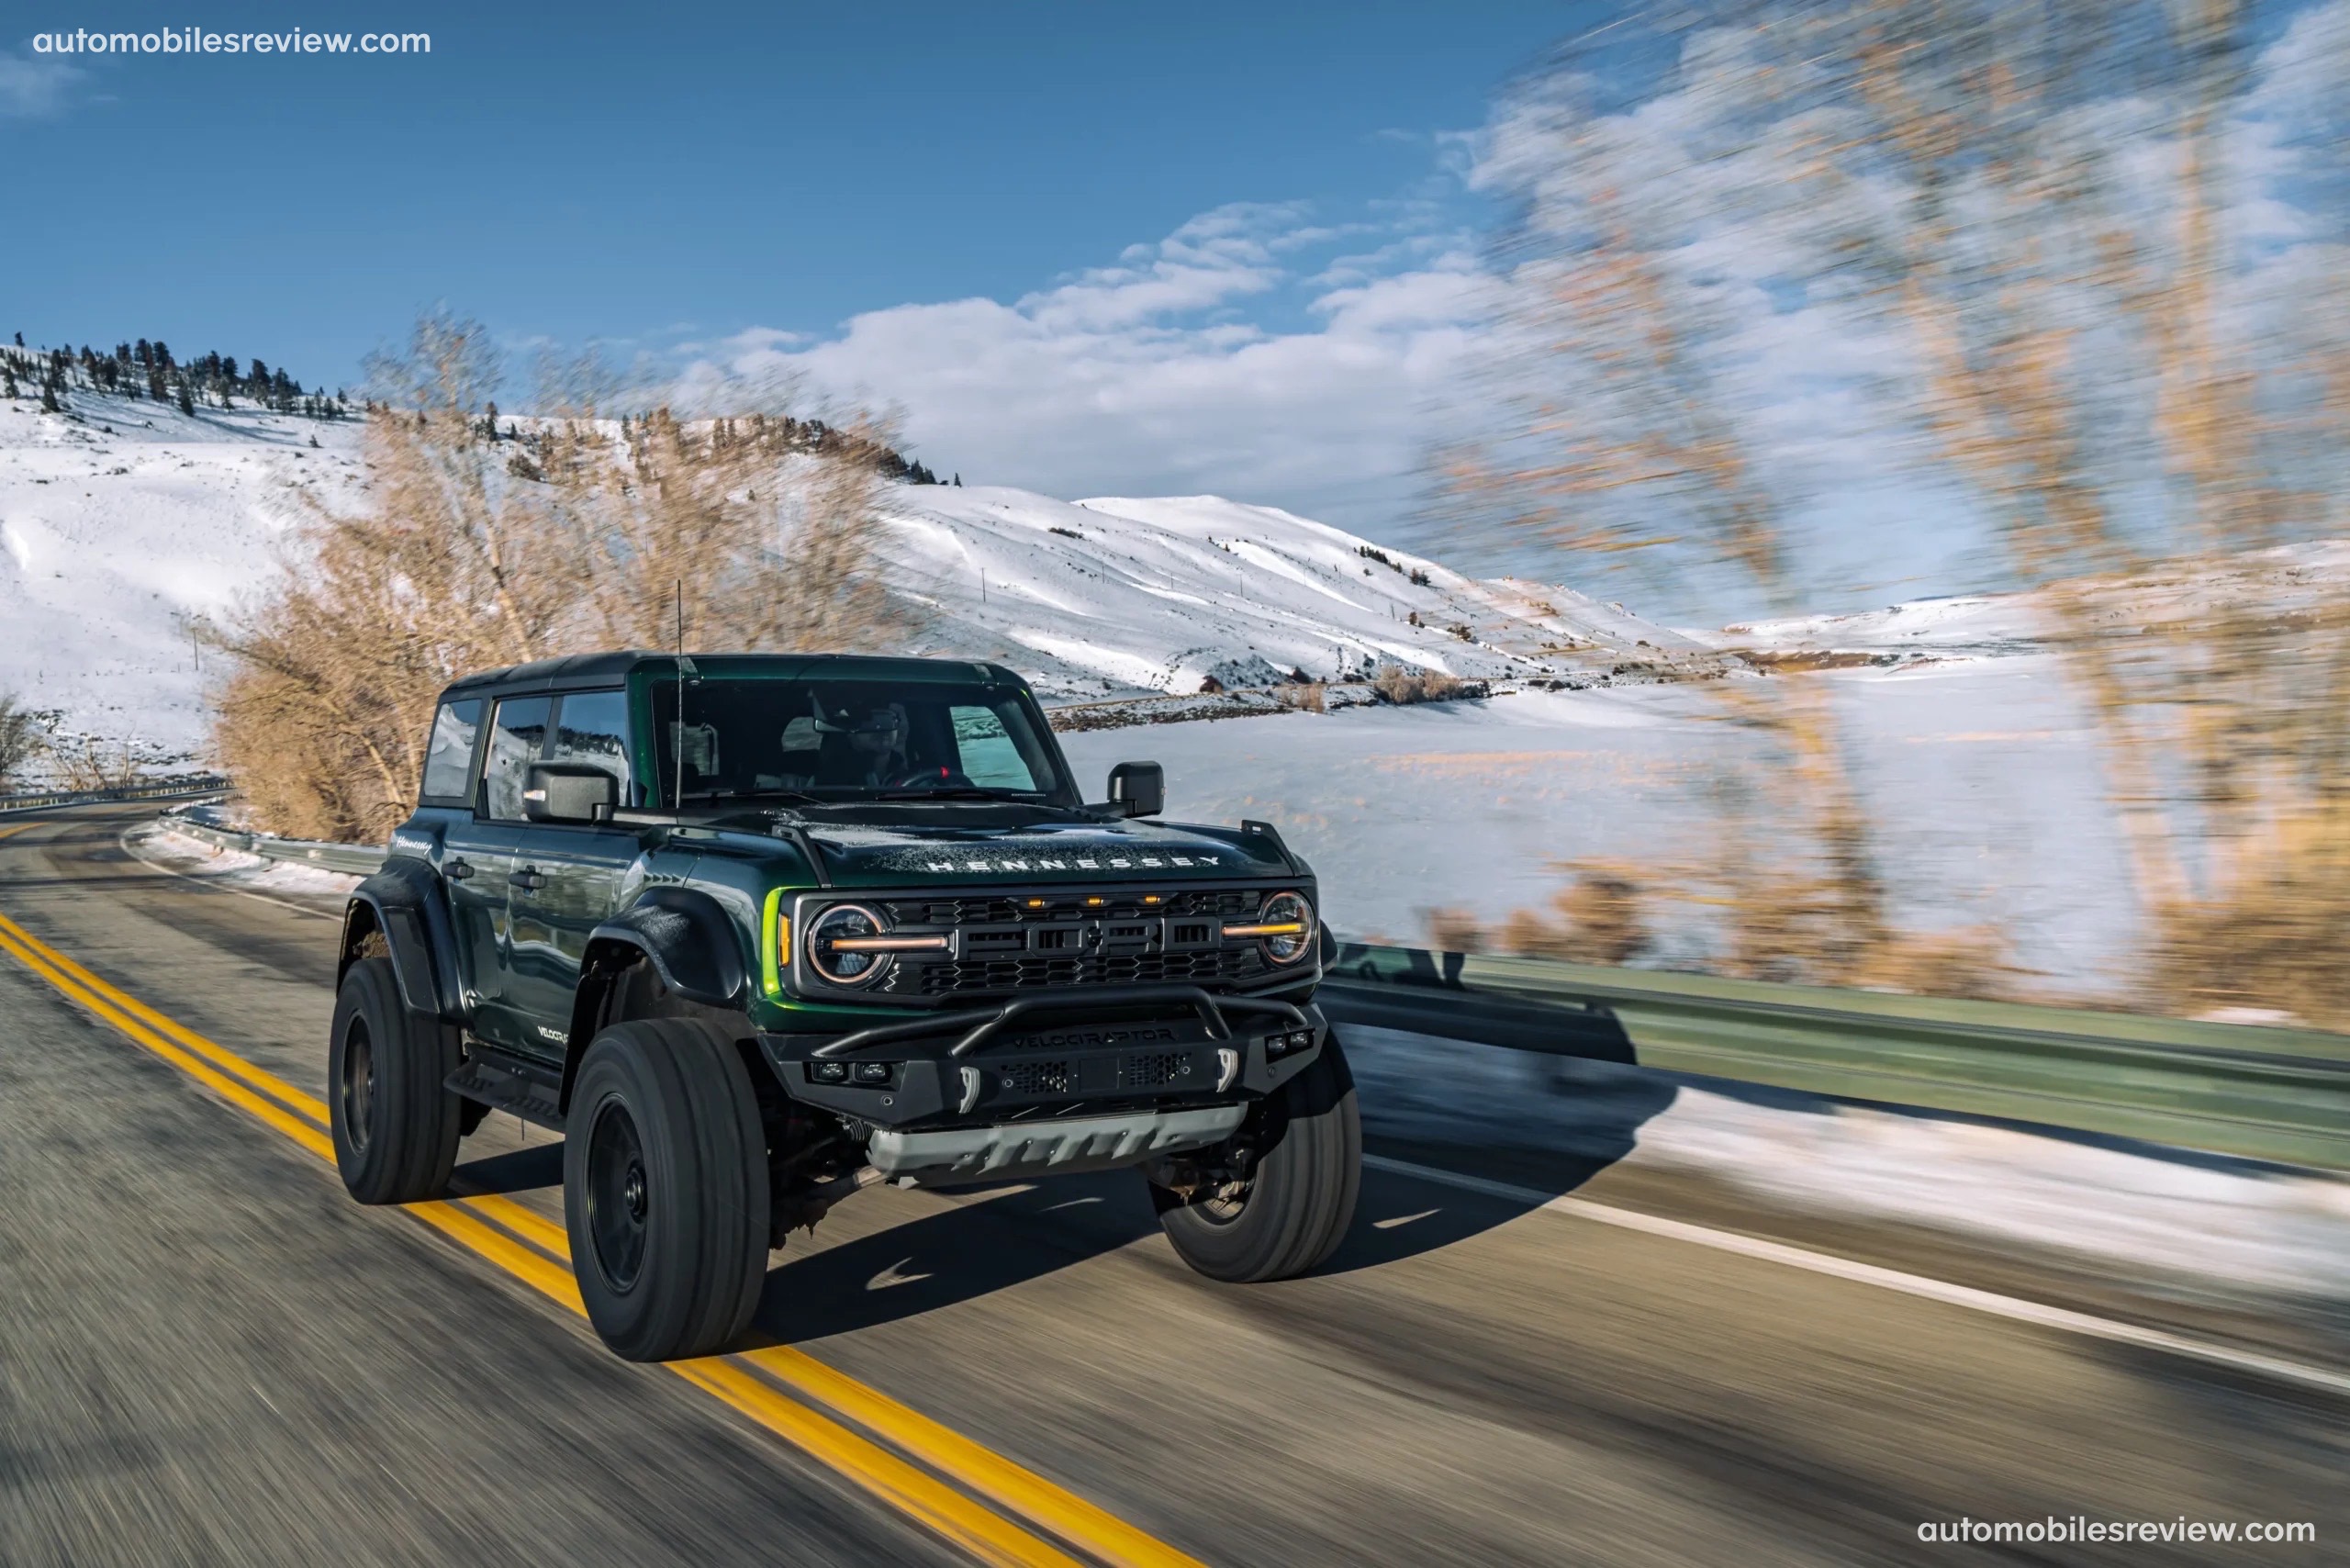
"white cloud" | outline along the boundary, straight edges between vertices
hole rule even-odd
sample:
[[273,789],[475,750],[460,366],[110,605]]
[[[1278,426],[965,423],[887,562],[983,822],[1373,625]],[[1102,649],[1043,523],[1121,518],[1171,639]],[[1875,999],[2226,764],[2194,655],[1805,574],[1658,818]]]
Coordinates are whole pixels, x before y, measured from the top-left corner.
[[57,62],[28,59],[9,51],[0,50],[0,118],[39,118],[62,112],[70,88],[86,74],[81,69]]
[[1475,315],[1475,270],[1465,252],[1420,238],[1308,272],[1304,255],[1366,232],[1367,224],[1317,225],[1297,206],[1234,205],[1198,216],[1156,244],[1128,246],[1114,266],[1091,269],[1009,303],[983,297],[901,306],[857,315],[829,339],[809,344],[761,328],[735,336],[688,375],[797,376],[820,395],[901,409],[906,439],[925,462],[973,482],[1009,482],[1059,495],[1217,492],[1371,527],[1401,516],[1415,495],[1429,408],[1449,385]]

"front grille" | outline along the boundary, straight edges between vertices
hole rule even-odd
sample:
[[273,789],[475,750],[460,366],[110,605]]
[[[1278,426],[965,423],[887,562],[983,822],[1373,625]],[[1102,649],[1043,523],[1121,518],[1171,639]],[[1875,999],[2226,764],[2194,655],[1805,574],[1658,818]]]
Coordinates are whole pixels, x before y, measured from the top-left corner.
[[1262,970],[1265,963],[1254,947],[1191,952],[1146,952],[941,962],[903,966],[902,978],[918,982],[921,994],[932,996],[986,991],[1121,984],[1194,983],[1241,979]]
[[[885,906],[892,925],[936,927],[1063,921],[1077,917],[1124,918],[1167,916],[1233,921],[1255,914],[1265,892],[1241,890],[1190,890],[1149,895],[1132,890],[1094,894],[1058,890],[1035,895],[934,899],[890,899]],[[1102,898],[1102,903],[1087,903],[1088,896]]]

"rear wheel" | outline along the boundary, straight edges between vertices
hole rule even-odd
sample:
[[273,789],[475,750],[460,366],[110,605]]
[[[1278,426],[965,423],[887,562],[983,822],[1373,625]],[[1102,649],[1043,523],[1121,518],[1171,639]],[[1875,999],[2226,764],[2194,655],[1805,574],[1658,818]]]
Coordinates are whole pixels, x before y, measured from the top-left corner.
[[768,1252],[769,1192],[767,1154],[755,1089],[730,1031],[705,1020],[673,1018],[622,1022],[599,1033],[582,1059],[565,1123],[564,1200],[574,1270],[590,1321],[609,1347],[627,1360],[648,1361],[706,1355],[721,1350],[746,1328],[758,1303]]
[[405,1007],[390,958],[374,955],[352,961],[343,976],[333,1017],[329,1079],[331,1132],[339,1171],[352,1197],[366,1204],[401,1204],[432,1198],[443,1190],[454,1163],[464,1103],[443,1085],[458,1064],[459,1047],[455,1030]]
[[1152,1193],[1163,1228],[1178,1254],[1195,1271],[1211,1278],[1236,1282],[1259,1282],[1303,1274],[1325,1260],[1342,1240],[1351,1222],[1359,1193],[1361,1148],[1356,1094],[1337,1036],[1331,1034],[1315,1060],[1265,1103],[1235,1142],[1253,1151],[1244,1180],[1211,1182],[1186,1195],[1153,1183]]

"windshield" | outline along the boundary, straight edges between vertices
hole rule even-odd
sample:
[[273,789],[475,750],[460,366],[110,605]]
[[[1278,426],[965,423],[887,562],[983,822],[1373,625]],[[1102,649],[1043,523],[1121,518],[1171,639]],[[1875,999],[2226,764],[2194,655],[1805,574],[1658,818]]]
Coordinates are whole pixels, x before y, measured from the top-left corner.
[[999,685],[888,681],[688,678],[683,683],[684,722],[677,722],[679,686],[660,680],[651,686],[661,796],[677,802],[763,799],[792,803],[936,800],[994,800],[1061,804],[1073,803],[1041,722],[1017,690]]

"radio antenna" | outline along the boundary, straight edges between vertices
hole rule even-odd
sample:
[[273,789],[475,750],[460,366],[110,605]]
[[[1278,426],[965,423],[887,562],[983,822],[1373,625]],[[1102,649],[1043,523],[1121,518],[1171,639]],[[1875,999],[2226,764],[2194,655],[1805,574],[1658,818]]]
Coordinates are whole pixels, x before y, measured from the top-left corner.
[[684,793],[683,759],[685,665],[683,647],[682,577],[675,582],[676,610],[677,700],[673,734],[673,765],[676,782],[673,810],[682,810]]

